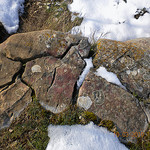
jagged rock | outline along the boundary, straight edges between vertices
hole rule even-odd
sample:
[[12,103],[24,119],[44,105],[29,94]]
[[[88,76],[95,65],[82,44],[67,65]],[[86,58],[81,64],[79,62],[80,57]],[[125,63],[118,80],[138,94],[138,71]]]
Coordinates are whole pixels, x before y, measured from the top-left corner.
[[[147,129],[148,125],[147,118],[140,105],[137,99],[132,95],[122,88],[108,82],[104,79],[95,75],[93,70],[92,72],[92,69],[88,74],[79,91],[78,99],[77,100],[77,104],[78,106],[83,108],[94,113],[99,117],[104,119],[113,121],[117,126],[120,133],[119,137],[123,136],[122,137],[126,138],[126,140],[134,142],[136,138],[133,134],[137,132],[139,133],[143,132]],[[128,138],[126,135],[128,132]]]
[[17,117],[24,108],[32,101],[31,94],[31,89],[20,81],[21,80],[17,80],[16,83],[13,84],[6,89],[0,93],[0,129],[4,127],[9,125],[13,119]]
[[20,62],[16,62],[9,59],[4,56],[0,53],[0,88],[6,85],[12,81],[14,75],[19,71],[21,67],[21,63]]
[[98,43],[96,55],[93,61],[94,65],[98,68],[99,66],[103,66],[107,68],[110,71],[116,73],[118,77],[124,86],[132,93],[143,99],[147,99],[149,97],[150,85],[150,67],[149,69],[150,63],[150,38],[145,38],[141,39],[137,39],[125,42],[120,42],[111,40],[103,39],[98,41]]
[[[74,45],[78,45],[81,40],[84,39],[83,37],[69,34],[61,32],[54,31],[50,30],[42,30],[44,31],[39,31],[31,32],[27,33],[15,34],[10,37],[4,42],[2,43],[0,47],[0,51],[9,58],[13,59],[14,60],[25,60],[34,58],[35,56],[37,57],[43,55],[50,55],[56,57],[62,58],[67,52],[70,48],[70,47]],[[86,41],[87,43],[87,38]]]

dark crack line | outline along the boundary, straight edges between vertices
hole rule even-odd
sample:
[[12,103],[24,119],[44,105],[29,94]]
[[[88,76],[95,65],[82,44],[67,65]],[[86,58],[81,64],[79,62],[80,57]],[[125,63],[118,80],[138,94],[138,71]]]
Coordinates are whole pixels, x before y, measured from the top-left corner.
[[66,50],[61,56],[57,57],[58,58],[62,59],[66,56],[69,51],[73,46],[77,46],[80,42],[82,40],[80,40],[76,43],[71,43]]
[[148,123],[148,117],[145,111],[140,103],[140,101],[141,97],[137,96],[135,96],[133,92],[131,92],[127,87],[127,92],[128,92],[134,97],[138,100],[137,102],[140,107],[145,115],[146,116],[146,120]]
[[[43,58],[44,57],[51,56],[49,53],[44,53],[42,54],[36,55],[32,57],[24,59],[23,59],[19,57],[14,59],[8,57],[6,57],[12,61],[20,62],[24,64],[30,61],[34,60],[38,58]],[[53,57],[54,56],[52,56],[52,57]]]
[[[119,57],[113,62],[112,66],[114,66],[114,64],[118,62],[121,58],[125,56],[127,52],[131,51],[129,50],[127,51]],[[129,57],[129,56],[128,55],[128,57]],[[111,68],[112,68],[112,67],[111,66]]]
[[77,80],[76,83],[75,83],[73,92],[72,96],[72,100],[71,101],[72,105],[74,105],[78,102],[77,101],[78,96],[79,92],[80,87],[79,89],[77,85]]
[[2,90],[1,92],[5,90],[11,85],[14,83],[15,83],[15,82],[18,76],[19,78],[21,73],[22,73],[23,65],[24,64],[22,64],[18,72],[15,73],[12,78],[12,81],[0,86],[0,90],[2,88],[5,88],[3,89]]
[[56,76],[56,67],[54,70],[52,81],[50,85],[47,89],[47,93],[52,86],[53,86]]

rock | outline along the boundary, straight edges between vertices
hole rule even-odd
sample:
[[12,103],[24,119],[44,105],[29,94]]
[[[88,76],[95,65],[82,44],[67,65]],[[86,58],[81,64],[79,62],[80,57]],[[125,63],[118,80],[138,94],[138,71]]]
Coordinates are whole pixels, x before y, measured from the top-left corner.
[[142,99],[145,99],[149,98],[150,84],[150,67],[149,69],[150,63],[150,38],[145,38],[141,39],[137,39],[125,42],[120,42],[111,40],[103,39],[98,41],[97,50],[96,55],[93,61],[93,62],[97,69],[99,66],[103,66],[107,68],[110,71],[116,73],[118,77],[124,86],[133,94]]
[[[108,82],[104,79],[95,75],[93,70],[91,70],[88,74],[79,91],[79,93],[77,101],[77,105],[80,107],[84,108],[84,109],[94,113],[100,118],[113,121],[117,126],[119,131],[120,137],[124,138],[128,141],[132,141],[132,143],[136,139],[134,135],[132,137],[132,134],[138,132],[138,133],[145,132],[148,126],[147,118],[140,105],[137,99],[132,95],[125,90],[115,85]],[[129,135],[128,137],[124,135],[124,133],[128,133]]]
[[75,35],[71,35],[67,33],[58,32],[49,30],[45,30],[43,31],[39,31],[27,33],[13,35],[0,45],[0,110],[0,128],[8,125],[23,110],[32,99],[31,94],[31,89],[35,91],[36,97],[44,107],[48,109],[54,113],[58,113],[63,111],[70,106],[72,102],[72,98],[76,82],[84,67],[85,63],[82,59],[88,56],[90,49],[90,45],[88,42],[87,38]]
[[[44,107],[54,113],[59,113],[63,111],[69,107],[71,103],[73,93],[75,84],[84,66],[85,65],[83,61],[80,57],[75,56],[73,55],[77,55],[72,53],[72,57],[71,57],[70,53],[66,55],[70,55],[69,59],[68,57],[62,60],[57,59],[53,57],[47,56],[48,57],[39,58],[35,60],[31,61],[26,64],[26,68],[24,73],[23,76],[23,80],[33,87],[32,88],[36,91],[35,92],[37,98]],[[80,63],[75,63],[75,64],[72,62],[76,62],[76,61]],[[35,69],[32,68],[37,68],[37,70]]]
[[13,84],[6,89],[0,93],[0,129],[4,127],[9,125],[12,121],[13,119],[17,117],[24,108],[32,101],[31,94],[31,89],[20,81],[21,80],[17,80],[16,83]]
[[27,33],[15,34],[8,38],[5,42],[0,45],[0,50],[5,56],[14,60],[24,60],[33,59],[34,57],[38,57],[44,55],[50,55],[58,58],[62,58],[67,52],[70,48],[70,47],[74,45],[78,45],[81,40],[84,39],[83,37],[69,34],[55,31],[47,30],[42,30],[44,31],[39,31],[31,32]]
[[12,81],[14,76],[18,71],[19,73],[20,67],[21,69],[21,64],[20,62],[16,62],[9,59],[4,56],[0,53],[0,89]]

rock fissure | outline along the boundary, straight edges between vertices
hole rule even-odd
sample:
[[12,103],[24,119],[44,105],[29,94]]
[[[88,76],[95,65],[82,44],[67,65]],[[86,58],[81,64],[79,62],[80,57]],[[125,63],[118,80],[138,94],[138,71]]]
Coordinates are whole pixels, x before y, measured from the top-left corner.
[[55,58],[59,58],[62,59],[66,56],[69,51],[73,46],[77,46],[80,42],[82,40],[80,40],[76,43],[71,43],[66,50],[61,56]]
[[[9,82],[3,85],[0,85],[0,89],[2,89],[1,91],[0,92],[4,91],[5,90],[11,85],[14,83],[15,83],[15,82],[17,78],[18,76],[19,78],[19,76],[22,71],[22,66],[21,66],[19,71],[14,74],[12,78],[11,82]],[[3,89],[1,88],[5,88]]]
[[8,57],[7,58],[13,61],[20,62],[24,64],[30,61],[34,60],[38,58],[44,58],[42,57],[52,56],[48,53],[42,53],[44,54],[35,55],[32,57],[26,59],[18,58],[20,57],[16,58],[13,59]]
[[53,85],[56,78],[56,75],[57,71],[56,73],[57,68],[55,68],[53,72],[53,75],[51,83],[47,89],[47,93],[48,91]]

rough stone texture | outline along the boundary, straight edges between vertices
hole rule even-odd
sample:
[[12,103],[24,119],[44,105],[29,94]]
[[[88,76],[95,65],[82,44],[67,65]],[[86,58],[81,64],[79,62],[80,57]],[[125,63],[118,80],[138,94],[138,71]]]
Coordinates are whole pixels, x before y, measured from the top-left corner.
[[147,129],[148,124],[146,116],[138,102],[138,100],[132,95],[123,89],[115,85],[108,82],[104,79],[95,75],[94,71],[90,71],[85,79],[85,80],[79,91],[79,93],[77,101],[77,105],[84,108],[85,109],[94,113],[99,117],[104,119],[113,121],[117,126],[118,127],[120,132],[120,136],[125,132],[129,132],[129,136],[125,139],[129,141],[134,141],[135,137],[133,138],[131,134],[137,132],[143,132]]
[[19,79],[18,81],[10,86],[5,90],[0,93],[0,129],[4,127],[9,125],[12,120],[17,117],[22,110],[28,105],[28,103],[32,101],[31,94],[31,89],[20,81]]
[[[35,91],[36,97],[45,108],[53,112],[54,113],[58,113],[63,111],[71,104],[72,96],[74,89],[75,84],[84,66],[85,65],[83,60],[79,57],[75,51],[74,53],[68,54],[66,56],[63,60],[56,59],[56,58],[48,56],[31,61],[26,64],[26,68],[24,73],[23,76],[23,80],[29,84]],[[35,69],[32,68],[37,68],[37,70]],[[70,57],[68,57],[69,54]],[[73,63],[76,62],[75,64]],[[79,62],[78,64],[76,63]],[[78,56],[78,60],[77,59]]]
[[2,55],[0,53],[0,88],[8,83],[12,81],[12,79],[15,74],[16,73],[20,70],[21,66],[21,63],[20,62],[16,62],[9,59],[8,59]]
[[131,92],[141,98],[147,99],[149,97],[150,85],[150,67],[149,69],[150,63],[150,38],[144,38],[142,39],[138,39],[125,42],[120,42],[111,40],[103,39],[98,41],[97,52],[95,57],[93,61],[94,65],[98,68],[99,66],[103,66],[107,68],[107,70],[111,71],[117,74],[117,75],[124,86]]
[[[88,56],[90,48],[90,44],[88,43],[88,39],[80,36],[72,35],[65,33],[48,30],[44,30],[42,31],[38,31],[13,35],[0,45],[0,126],[2,127],[9,124],[13,118],[15,118],[32,99],[30,85],[35,92],[36,97],[40,102],[43,106],[55,113],[61,112],[67,108],[71,103],[72,97],[74,90],[75,84],[85,65],[85,63],[82,59]],[[19,81],[16,81],[18,77]],[[26,81],[26,85],[24,84]]]
[[51,30],[42,30],[44,31],[39,31],[31,32],[27,33],[15,34],[10,37],[3,43],[2,43],[0,47],[0,51],[9,58],[16,60],[19,59],[29,59],[39,55],[46,54],[56,57],[63,57],[63,56],[68,49],[73,45],[77,45],[80,41],[82,39],[87,39],[80,36],[73,35],[65,33],[53,31]]

